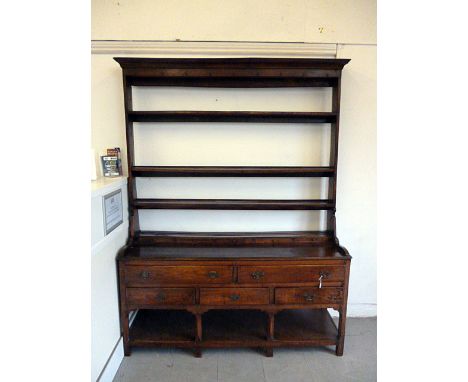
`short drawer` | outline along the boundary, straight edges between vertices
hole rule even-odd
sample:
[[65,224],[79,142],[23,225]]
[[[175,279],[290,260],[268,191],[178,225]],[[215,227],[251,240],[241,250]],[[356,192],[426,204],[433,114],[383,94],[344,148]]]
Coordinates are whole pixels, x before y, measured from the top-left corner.
[[275,288],[275,304],[332,304],[341,303],[343,299],[343,288],[325,287],[321,288],[311,287],[301,287],[297,288]]
[[268,288],[200,288],[200,304],[205,305],[261,305],[269,303],[269,292]]
[[195,303],[195,288],[126,288],[127,305],[189,305]]
[[125,269],[125,280],[128,285],[155,286],[175,284],[177,285],[184,284],[208,284],[231,283],[233,272],[232,267],[228,266],[127,266]]
[[238,272],[238,283],[297,283],[327,281],[344,281],[344,266],[327,266],[305,265],[266,266],[258,265],[260,266],[240,266]]

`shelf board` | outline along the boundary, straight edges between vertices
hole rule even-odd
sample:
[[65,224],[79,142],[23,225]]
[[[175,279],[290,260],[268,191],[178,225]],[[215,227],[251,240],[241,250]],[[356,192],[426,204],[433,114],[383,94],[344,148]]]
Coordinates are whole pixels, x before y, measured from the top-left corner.
[[128,117],[131,122],[257,122],[280,123],[335,123],[337,118],[337,113],[331,112],[268,112],[246,111],[128,111]]
[[139,209],[203,209],[226,210],[332,210],[335,208],[333,200],[269,200],[259,199],[255,200],[251,199],[247,200],[243,199],[135,199],[132,204],[133,207]]
[[266,328],[267,315],[263,312],[256,310],[219,310],[211,310],[202,315],[203,332],[203,341],[213,347],[218,343],[223,344],[229,343],[234,346],[244,346],[250,342],[266,342],[267,333]]
[[133,166],[131,169],[132,175],[138,177],[183,177],[187,176],[194,177],[333,177],[335,174],[335,169],[332,167],[311,167],[289,166],[276,167],[272,166]]
[[[303,256],[317,256],[321,257],[336,256],[344,256],[345,252],[334,242],[333,231],[284,231],[262,232],[201,232],[136,230],[134,234],[134,240],[132,244],[125,252],[125,256],[145,256],[156,257],[169,255],[197,259],[201,256],[214,256],[217,249],[220,257],[238,256],[242,258],[246,256],[274,257]],[[209,247],[214,250],[206,251],[193,249],[199,247]],[[290,250],[275,250],[279,245],[283,248],[290,247]],[[223,247],[234,247],[233,251],[224,251]],[[295,247],[313,247],[308,251]],[[160,250],[164,247],[169,251]],[[260,247],[264,248],[256,251]]]
[[157,343],[161,345],[175,346],[179,345],[183,346],[184,344],[188,345],[193,344],[195,337],[195,318],[191,313],[181,310],[166,310],[162,311],[156,310],[140,310],[137,315],[130,329],[130,341],[131,345],[140,346],[153,346]]
[[350,258],[340,246],[329,244],[289,245],[281,245],[275,244],[268,247],[257,244],[238,246],[223,244],[217,246],[206,244],[202,247],[196,244],[189,245],[185,244],[176,245],[172,244],[158,245],[147,245],[142,241],[142,245],[133,245],[126,248],[124,256],[121,260],[130,260],[134,262],[138,260],[144,261],[149,259],[154,260],[193,261],[219,260],[219,259],[231,261],[248,260],[271,260],[280,261],[303,260],[317,259],[328,260],[344,260]]
[[331,345],[335,343],[338,335],[337,329],[327,309],[301,309],[299,310],[284,310],[278,313],[275,317],[275,340],[281,343],[288,343],[300,346],[301,344],[306,345],[313,341],[325,345]]

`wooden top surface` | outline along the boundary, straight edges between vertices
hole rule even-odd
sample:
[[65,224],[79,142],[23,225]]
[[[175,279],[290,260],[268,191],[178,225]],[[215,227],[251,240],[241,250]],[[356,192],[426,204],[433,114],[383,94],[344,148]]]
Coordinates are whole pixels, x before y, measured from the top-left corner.
[[321,258],[322,259],[349,259],[350,257],[346,250],[341,247],[334,245],[309,245],[307,246],[277,246],[273,247],[263,246],[211,247],[177,246],[130,246],[125,248],[120,257],[125,259],[184,260],[225,260],[248,259],[295,260]]

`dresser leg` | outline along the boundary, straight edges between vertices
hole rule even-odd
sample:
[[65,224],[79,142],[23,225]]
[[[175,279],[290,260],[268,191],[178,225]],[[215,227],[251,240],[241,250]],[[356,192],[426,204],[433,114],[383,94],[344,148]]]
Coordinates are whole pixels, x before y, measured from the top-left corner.
[[268,313],[267,332],[267,339],[269,340],[273,340],[274,338],[274,330],[275,314],[273,313]]
[[339,310],[338,336],[336,348],[336,354],[337,356],[341,356],[343,355],[344,347],[345,334],[346,318],[346,305]]
[[124,354],[126,356],[130,356],[131,352],[129,342],[129,325],[128,312],[123,312],[122,317],[122,334],[123,338]]
[[[268,311],[267,316],[267,340],[271,342],[274,338],[274,324],[275,314]],[[266,357],[273,357],[273,348],[269,347],[265,348],[264,347]]]
[[197,314],[195,315],[196,319],[196,341],[199,342],[202,340],[202,319],[201,314]]
[[[195,314],[196,322],[196,342],[198,343],[202,341],[202,315],[200,314]],[[202,357],[201,348],[195,348],[194,351],[194,355],[196,358],[200,358]]]
[[129,345],[125,343],[125,340],[124,342],[124,356],[130,356],[131,354],[130,346]]

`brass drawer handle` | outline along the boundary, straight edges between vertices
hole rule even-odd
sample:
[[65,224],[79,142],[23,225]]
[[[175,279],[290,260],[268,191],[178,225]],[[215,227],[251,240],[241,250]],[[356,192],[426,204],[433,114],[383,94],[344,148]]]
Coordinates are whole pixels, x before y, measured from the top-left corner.
[[163,292],[161,292],[157,294],[156,299],[157,302],[162,302],[166,300],[166,294]]
[[142,271],[140,274],[140,277],[146,280],[147,279],[150,277],[150,272],[149,272],[145,270],[146,271]]
[[313,301],[314,297],[314,295],[312,294],[307,293],[309,292],[305,292],[303,295],[303,296],[305,300],[310,302]]
[[231,301],[238,301],[240,299],[240,295],[236,294],[232,294],[234,295],[230,295],[229,297]]
[[254,271],[256,272],[252,272],[251,275],[252,279],[257,280],[259,280],[264,277],[264,272],[262,271]]
[[320,276],[318,280],[319,282],[319,286],[318,286],[320,290],[322,287],[322,280],[323,278],[327,278],[330,274],[329,272],[325,272],[321,271],[319,274]]
[[209,271],[208,273],[208,277],[211,279],[215,279],[219,277],[219,275],[217,271]]

